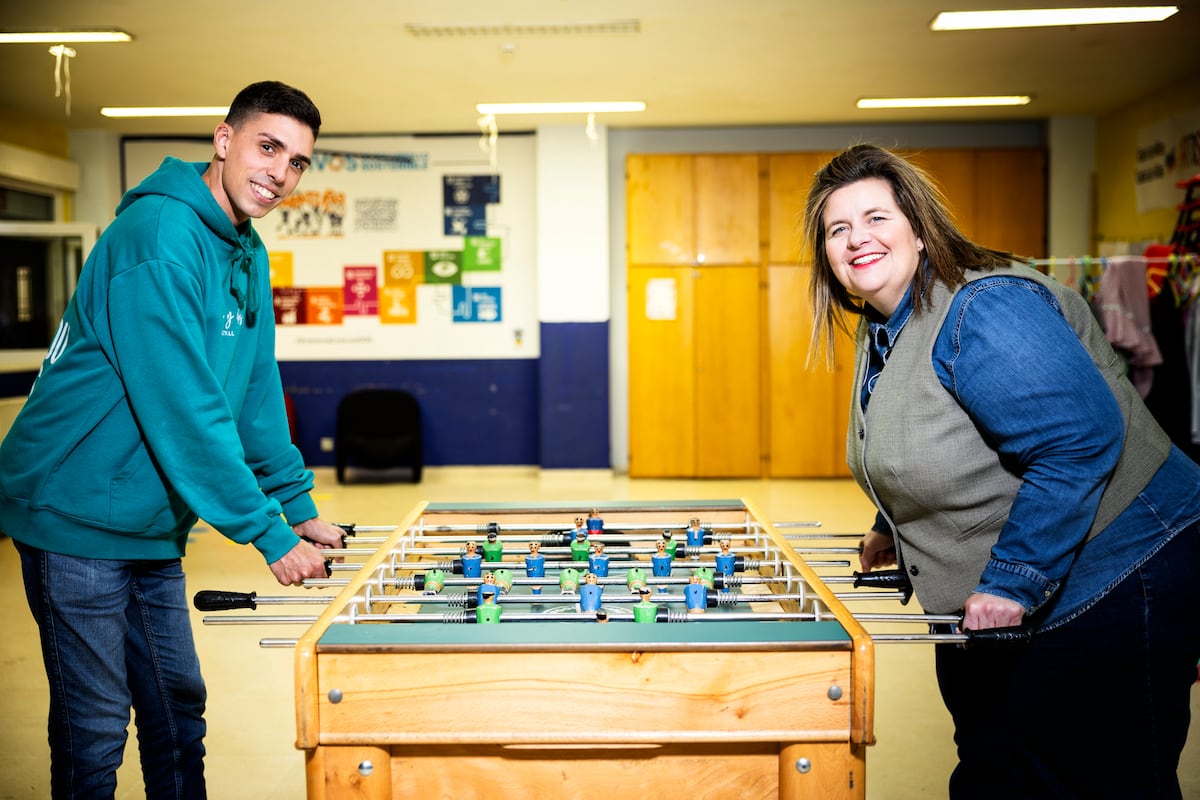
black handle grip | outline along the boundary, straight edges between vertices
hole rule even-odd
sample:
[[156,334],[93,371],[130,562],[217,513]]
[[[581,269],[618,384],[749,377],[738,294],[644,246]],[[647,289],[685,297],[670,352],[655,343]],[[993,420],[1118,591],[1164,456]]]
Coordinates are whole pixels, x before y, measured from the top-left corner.
[[256,609],[256,592],[244,593],[227,591],[203,590],[196,593],[193,602],[196,609],[203,612],[238,609]]
[[968,646],[1005,646],[1026,645],[1031,642],[1033,635],[1032,627],[1024,625],[1018,626],[965,631]]
[[853,572],[855,588],[866,587],[896,590],[903,593],[902,604],[906,604],[911,599],[913,588],[908,576],[903,570],[895,569],[896,570],[875,571],[867,573]]

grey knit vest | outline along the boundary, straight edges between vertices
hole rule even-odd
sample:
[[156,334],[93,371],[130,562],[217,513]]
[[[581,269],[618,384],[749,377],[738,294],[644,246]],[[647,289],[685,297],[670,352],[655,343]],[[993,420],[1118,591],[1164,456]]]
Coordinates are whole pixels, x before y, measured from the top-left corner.
[[[848,465],[857,482],[889,519],[897,536],[897,550],[923,608],[930,613],[956,613],[976,586],[1021,484],[1020,476],[1006,468],[952,395],[944,389],[932,367],[932,350],[954,293],[938,281],[931,288],[932,306],[911,316],[879,377],[865,417],[859,399],[867,365],[868,327],[863,319],[857,333],[856,376],[847,439]],[[1065,316],[1100,369],[1119,404],[1125,423],[1125,442],[1121,456],[1105,490],[1087,538],[1102,532],[1136,497],[1165,461],[1171,445],[1125,376],[1124,365],[1112,349],[1085,300],[1079,294],[1030,268],[1017,266],[988,272],[967,272],[966,281],[1006,274],[1040,282],[1055,295]]]

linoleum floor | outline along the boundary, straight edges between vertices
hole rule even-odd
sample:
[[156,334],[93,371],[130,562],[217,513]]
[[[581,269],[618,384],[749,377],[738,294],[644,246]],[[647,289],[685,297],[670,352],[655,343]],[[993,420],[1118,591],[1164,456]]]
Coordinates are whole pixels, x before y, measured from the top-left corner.
[[[871,507],[849,480],[634,480],[605,471],[546,472],[523,468],[427,468],[422,484],[365,482],[337,485],[331,469],[317,469],[316,499],[324,519],[361,524],[395,524],[419,502],[578,502],[582,512],[593,502],[618,500],[690,500],[746,498],[774,522],[797,521],[820,522],[822,532],[860,532],[872,519]],[[195,634],[209,693],[206,771],[210,798],[217,800],[300,800],[305,797],[303,753],[294,749],[295,733],[292,650],[260,647],[261,638],[298,638],[304,626],[204,625],[201,612],[192,611]],[[876,647],[875,728],[877,742],[867,753],[867,800],[922,800],[945,796],[946,780],[955,762],[951,725],[937,693],[930,645],[882,643]],[[0,541],[0,599],[5,609],[0,655],[4,686],[0,694],[0,800],[30,800],[49,796],[48,757],[45,730],[47,692],[35,630],[24,599],[18,560],[10,541]],[[190,595],[201,589],[223,589],[273,595],[291,592],[278,586],[256,551],[232,543],[202,525],[194,532],[185,563]],[[1186,798],[1200,798],[1200,725],[1195,723],[1179,771]],[[125,762],[119,773],[118,800],[144,797],[132,727]],[[1063,736],[1116,735],[1120,732],[1079,732],[1063,721]],[[1193,718],[1200,714],[1200,688],[1193,691]],[[317,613],[303,606],[296,613]]]

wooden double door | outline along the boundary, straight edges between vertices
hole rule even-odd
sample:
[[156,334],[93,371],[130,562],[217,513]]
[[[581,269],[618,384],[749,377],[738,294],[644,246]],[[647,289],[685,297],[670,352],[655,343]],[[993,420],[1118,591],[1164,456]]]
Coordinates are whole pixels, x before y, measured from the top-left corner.
[[[838,341],[834,363],[807,366],[812,317],[808,294],[809,267],[802,251],[798,226],[813,174],[835,154],[830,152],[762,154],[630,155],[626,164],[629,365],[630,475],[636,477],[838,477],[847,475],[844,453],[853,353],[852,341]],[[998,150],[935,150],[909,155],[938,179],[964,232],[977,241],[1028,256],[1045,255],[1045,152],[1039,148]]]

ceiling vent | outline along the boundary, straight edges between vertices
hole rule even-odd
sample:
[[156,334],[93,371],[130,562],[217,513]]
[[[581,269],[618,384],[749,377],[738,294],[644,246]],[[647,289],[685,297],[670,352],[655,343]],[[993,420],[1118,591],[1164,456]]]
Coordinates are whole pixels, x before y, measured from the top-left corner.
[[464,37],[566,36],[625,34],[640,34],[640,19],[588,22],[479,24],[443,25],[406,24],[405,29],[413,36],[419,38]]

